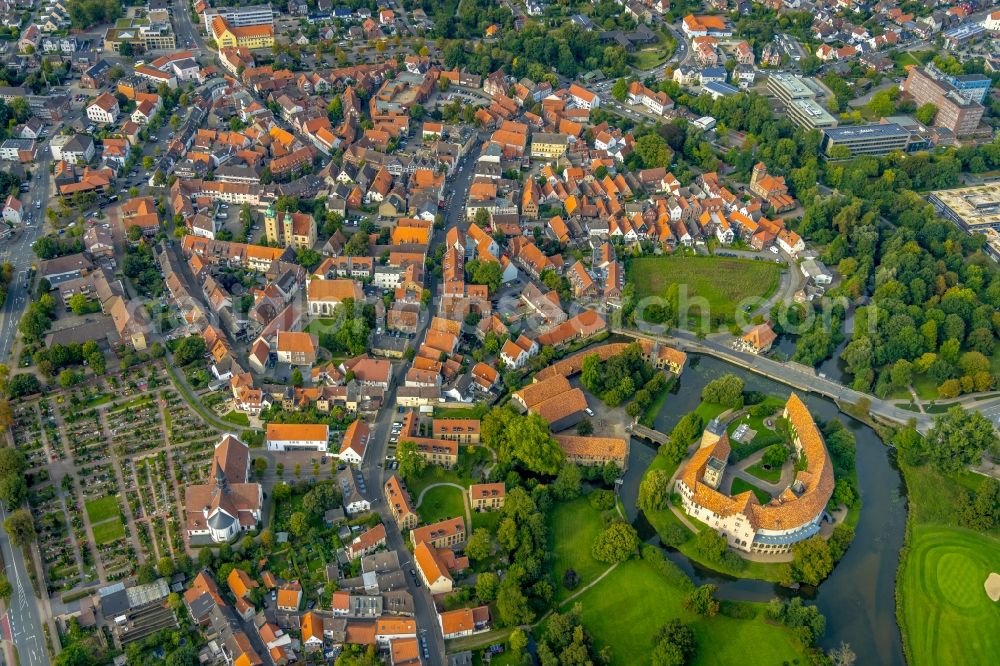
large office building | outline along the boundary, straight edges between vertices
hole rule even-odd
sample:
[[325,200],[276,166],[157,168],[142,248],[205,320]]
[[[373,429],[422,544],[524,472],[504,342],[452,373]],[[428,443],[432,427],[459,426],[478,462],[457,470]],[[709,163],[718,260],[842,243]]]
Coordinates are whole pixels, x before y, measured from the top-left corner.
[[901,89],[912,97],[917,107],[930,103],[938,109],[934,121],[934,125],[947,129],[959,136],[972,134],[977,130],[985,110],[982,104],[967,97],[970,92],[963,93],[943,75],[935,69],[912,67]]
[[213,20],[217,16],[222,16],[230,27],[243,27],[261,25],[273,25],[274,13],[270,4],[264,5],[254,5],[239,7],[225,7],[225,6],[206,8],[202,16],[205,30],[211,33]]
[[807,80],[797,76],[781,73],[774,73],[769,75],[767,86],[768,91],[778,99],[784,105],[789,119],[796,124],[807,129],[822,129],[836,127],[838,123],[836,119],[817,102],[818,91],[808,85]]
[[171,50],[176,49],[176,39],[168,13],[164,10],[152,10],[145,15],[119,19],[113,27],[107,29],[104,38],[104,50],[120,54],[123,45],[128,44],[134,53],[159,50]]
[[931,191],[927,198],[937,209],[939,213],[955,222],[959,227],[971,233],[985,233],[988,228],[1000,233],[1000,180],[980,185],[946,190]]
[[835,146],[844,146],[850,150],[852,156],[860,154],[877,155],[884,155],[896,151],[904,152],[908,150],[911,133],[899,124],[886,123],[830,128],[823,129],[824,137],[823,142],[824,150],[828,155]]

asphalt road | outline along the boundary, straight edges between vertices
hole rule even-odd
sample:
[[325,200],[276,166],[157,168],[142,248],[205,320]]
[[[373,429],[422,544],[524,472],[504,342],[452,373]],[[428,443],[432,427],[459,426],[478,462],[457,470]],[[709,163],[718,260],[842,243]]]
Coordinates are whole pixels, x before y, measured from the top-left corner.
[[[408,363],[397,363],[393,372],[393,386],[385,397],[385,406],[371,425],[371,435],[369,447],[361,469],[373,507],[379,512],[387,529],[387,547],[396,552],[407,578],[408,588],[414,599],[416,622],[420,638],[427,638],[428,657],[423,662],[431,664],[445,664],[445,647],[433,598],[425,585],[418,586],[408,570],[415,567],[411,560],[412,556],[405,544],[406,535],[400,532],[384,499],[383,488],[388,476],[384,466],[392,423],[402,418],[395,406],[396,388],[404,382]],[[470,152],[453,180],[446,208],[446,228],[462,225],[464,221],[465,200],[471,183],[479,148]],[[431,318],[431,313],[423,310],[414,341],[421,341]],[[447,231],[438,231],[435,235],[443,235]],[[432,293],[436,285],[430,283]]]
[[182,0],[176,0],[172,5],[172,15],[174,19],[175,34],[177,42],[178,49],[189,49],[201,52],[205,48],[202,40],[197,31],[197,27],[192,24],[187,3]]
[[[22,666],[44,666],[50,663],[36,599],[21,550],[12,546],[5,530],[0,529],[0,549],[3,555],[6,576],[12,587],[12,594],[8,604],[8,611],[2,620],[3,628],[3,637],[12,641],[17,650],[19,662]],[[5,521],[8,513],[0,506],[0,522]]]
[[[46,156],[38,160],[29,192],[21,196],[23,218],[30,214],[33,218],[32,225],[22,227],[20,235],[12,240],[0,253],[0,258],[11,263],[14,267],[14,280],[8,291],[7,297],[0,311],[0,362],[7,362],[11,367],[16,366],[16,361],[7,361],[16,338],[16,328],[30,297],[25,277],[35,258],[31,246],[36,239],[41,236],[45,225],[45,205],[48,201],[50,176],[48,150],[47,145],[44,149]],[[35,208],[35,201],[41,201],[44,205],[39,209]]]

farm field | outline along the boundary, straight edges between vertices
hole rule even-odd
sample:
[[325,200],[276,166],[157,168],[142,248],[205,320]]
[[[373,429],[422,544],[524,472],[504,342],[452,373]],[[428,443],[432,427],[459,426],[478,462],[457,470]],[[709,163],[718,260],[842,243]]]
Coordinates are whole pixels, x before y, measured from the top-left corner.
[[[636,297],[639,301],[648,297],[665,297],[669,286],[676,284],[682,296],[687,299],[688,327],[703,328],[702,317],[709,319],[709,328],[716,328],[734,321],[736,310],[748,299],[765,299],[778,287],[781,268],[772,261],[730,258],[675,255],[671,256],[636,258],[630,264],[627,278],[636,286]],[[704,313],[691,299],[704,299],[709,311]]]

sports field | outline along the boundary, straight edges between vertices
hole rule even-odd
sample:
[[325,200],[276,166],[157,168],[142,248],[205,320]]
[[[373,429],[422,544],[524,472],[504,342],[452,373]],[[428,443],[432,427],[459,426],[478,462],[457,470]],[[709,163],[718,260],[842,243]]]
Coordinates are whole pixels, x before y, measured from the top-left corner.
[[950,663],[987,663],[1000,654],[1000,603],[989,600],[983,584],[991,572],[1000,572],[1000,541],[970,530],[956,527],[920,524],[913,526],[909,549],[900,577],[901,611],[911,666],[927,666]]

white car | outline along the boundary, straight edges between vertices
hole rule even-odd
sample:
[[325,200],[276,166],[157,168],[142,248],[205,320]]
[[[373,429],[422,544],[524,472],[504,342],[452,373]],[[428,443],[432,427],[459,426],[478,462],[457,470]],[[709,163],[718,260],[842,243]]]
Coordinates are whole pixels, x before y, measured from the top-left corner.
[[595,415],[593,411],[593,410],[588,407],[588,408],[584,409],[588,416],[592,417]]
[[779,252],[778,248],[776,246],[772,246],[768,249],[774,254],[778,254]]

